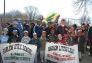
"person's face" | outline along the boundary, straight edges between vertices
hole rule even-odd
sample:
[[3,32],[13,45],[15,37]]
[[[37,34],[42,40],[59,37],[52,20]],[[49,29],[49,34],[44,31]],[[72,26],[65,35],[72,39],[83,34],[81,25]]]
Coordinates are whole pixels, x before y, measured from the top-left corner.
[[74,29],[73,25],[71,28],[71,31],[75,30]]
[[53,22],[51,25],[53,28],[55,26]]
[[28,32],[26,32],[25,31],[24,36],[28,36]]
[[88,23],[85,27],[87,31],[89,27],[89,26]]
[[17,35],[17,32],[13,32],[13,35]]
[[58,39],[61,40],[62,40],[62,35],[60,34],[58,34]]
[[33,38],[36,39],[37,39],[37,34],[33,35]]
[[85,30],[85,26],[83,24],[81,27],[82,30]]
[[55,30],[53,28],[51,31],[52,36],[55,32]]
[[42,37],[46,37],[46,32],[42,32]]
[[66,25],[65,21],[61,21],[61,26],[65,27],[64,26]]
[[31,25],[31,29],[32,28],[36,25],[32,23],[29,25]]
[[48,24],[48,27],[51,28],[52,26],[52,24]]

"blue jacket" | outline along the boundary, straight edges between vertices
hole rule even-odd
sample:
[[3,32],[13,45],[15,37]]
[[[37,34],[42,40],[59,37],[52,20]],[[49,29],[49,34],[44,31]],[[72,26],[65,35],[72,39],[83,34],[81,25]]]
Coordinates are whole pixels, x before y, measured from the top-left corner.
[[22,21],[18,21],[17,27],[19,31],[19,36],[21,40],[23,36],[23,26]]
[[36,25],[35,28],[35,30],[33,30],[37,33],[37,37],[40,38],[42,34],[42,28],[41,27]]
[[30,39],[32,40],[28,43],[31,44],[38,46],[37,47],[37,49],[40,49],[41,47],[41,40],[39,39]]

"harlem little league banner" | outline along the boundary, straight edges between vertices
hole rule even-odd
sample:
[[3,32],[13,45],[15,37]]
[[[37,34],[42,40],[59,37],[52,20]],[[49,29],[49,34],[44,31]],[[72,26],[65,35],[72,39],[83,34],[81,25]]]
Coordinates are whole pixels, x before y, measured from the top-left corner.
[[36,54],[37,46],[28,44],[20,43],[12,43],[10,44],[0,44],[0,52],[2,57],[3,63],[34,63],[34,59]]
[[48,60],[58,63],[79,63],[78,50],[78,45],[68,46],[70,45],[63,45],[61,44],[49,43],[47,41],[46,45],[45,58],[47,60]]

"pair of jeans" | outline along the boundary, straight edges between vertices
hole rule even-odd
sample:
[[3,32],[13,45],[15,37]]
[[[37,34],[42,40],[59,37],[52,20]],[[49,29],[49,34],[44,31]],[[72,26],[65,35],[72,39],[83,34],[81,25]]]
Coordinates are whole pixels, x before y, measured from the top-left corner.
[[41,49],[40,54],[41,62],[45,62],[45,50]]

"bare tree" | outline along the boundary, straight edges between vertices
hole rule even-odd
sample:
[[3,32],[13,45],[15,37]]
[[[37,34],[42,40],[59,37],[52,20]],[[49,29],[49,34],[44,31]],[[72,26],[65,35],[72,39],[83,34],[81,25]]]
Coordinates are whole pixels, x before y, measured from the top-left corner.
[[75,7],[77,12],[79,12],[83,9],[84,9],[84,13],[87,12],[87,7],[88,9],[89,5],[92,5],[92,0],[75,0],[73,4],[74,4],[74,8]]
[[81,20],[82,18],[82,23],[84,21],[85,22],[89,19],[88,12],[88,6],[89,8],[91,4],[92,6],[92,0],[77,0],[75,1],[74,2],[74,6],[76,10],[77,13],[75,14],[83,13],[82,16]]
[[28,6],[30,7],[26,7],[24,8],[30,20],[34,21],[36,18],[36,20],[43,15],[40,15],[38,8],[37,8],[33,6]]
[[20,11],[16,10],[13,10],[8,13],[13,17],[11,18],[21,18],[22,14]]
[[[11,11],[6,13],[5,17],[8,18],[19,18],[23,15],[22,14],[20,11],[16,10],[13,10]],[[1,17],[4,15],[0,14]]]

